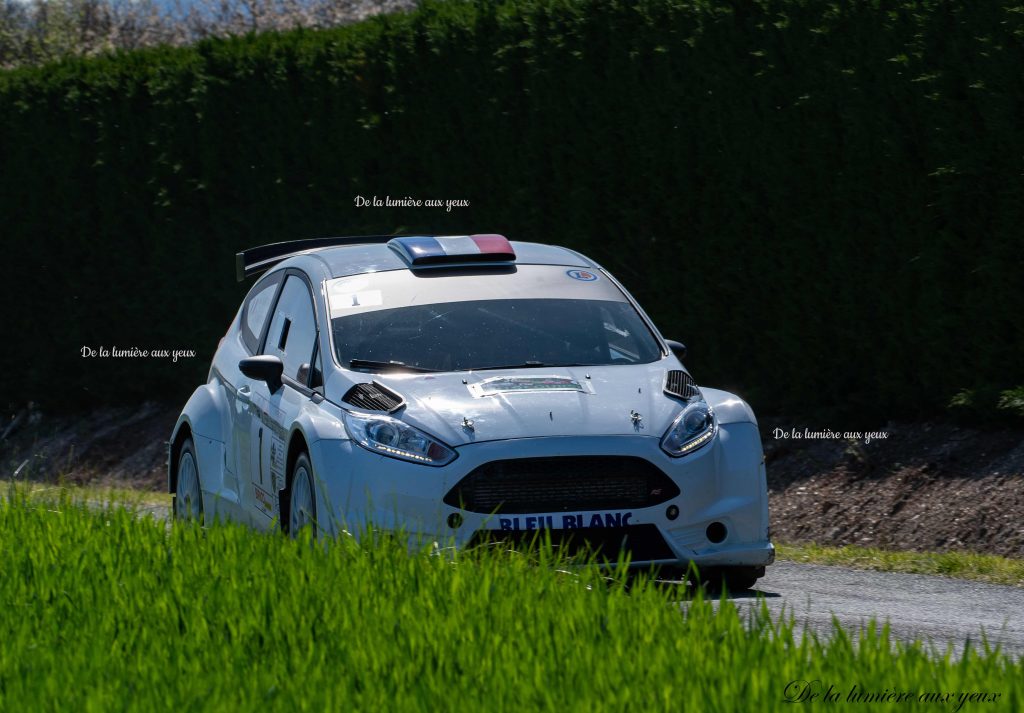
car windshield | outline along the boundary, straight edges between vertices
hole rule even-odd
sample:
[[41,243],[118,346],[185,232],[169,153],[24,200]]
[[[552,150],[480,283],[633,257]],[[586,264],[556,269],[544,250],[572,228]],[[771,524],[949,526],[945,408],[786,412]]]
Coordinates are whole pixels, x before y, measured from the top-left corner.
[[[328,284],[334,347],[340,366],[371,371],[406,368],[411,371],[449,371],[512,368],[648,363],[661,358],[660,347],[638,312],[605,277],[602,285],[588,285],[586,280],[568,277],[566,269],[532,265],[533,270],[520,269],[516,274],[421,279],[404,270],[401,276],[385,272],[355,282],[351,277]],[[451,301],[434,301],[447,293]],[[592,273],[583,273],[593,282],[597,282]],[[531,292],[552,296],[524,296]]]

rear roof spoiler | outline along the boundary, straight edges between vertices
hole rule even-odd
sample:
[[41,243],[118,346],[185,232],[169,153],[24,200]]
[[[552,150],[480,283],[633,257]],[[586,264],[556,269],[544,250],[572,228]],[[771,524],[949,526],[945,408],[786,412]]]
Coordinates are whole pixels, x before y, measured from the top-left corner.
[[307,251],[320,248],[364,244],[383,244],[399,235],[377,236],[356,236],[317,238],[281,242],[250,248],[236,254],[236,278],[240,282],[253,275],[266,271],[278,263],[294,255]]

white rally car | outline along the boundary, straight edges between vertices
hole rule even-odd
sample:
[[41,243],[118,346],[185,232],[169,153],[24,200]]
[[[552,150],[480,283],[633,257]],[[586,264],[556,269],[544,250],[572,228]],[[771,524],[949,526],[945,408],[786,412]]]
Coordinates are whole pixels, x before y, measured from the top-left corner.
[[206,382],[193,393],[176,422],[169,445],[169,484],[177,517],[210,520],[220,517],[293,532],[308,524],[321,536],[368,526],[405,531],[421,539],[467,546],[487,540],[524,540],[544,528],[559,547],[585,548],[613,561],[625,550],[635,566],[683,567],[692,562],[737,589],[751,586],[773,560],[764,461],[754,414],[744,401],[728,392],[698,387],[680,362],[683,345],[665,340],[626,290],[598,264],[567,248],[506,240],[500,235],[318,238],[257,247],[238,254],[238,279],[265,272],[249,292],[217,350]]

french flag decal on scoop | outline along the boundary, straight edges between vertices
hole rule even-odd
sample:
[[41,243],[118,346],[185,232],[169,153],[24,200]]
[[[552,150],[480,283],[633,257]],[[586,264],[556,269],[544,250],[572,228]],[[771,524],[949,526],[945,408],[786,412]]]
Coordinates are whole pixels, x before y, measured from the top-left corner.
[[515,260],[515,254],[508,240],[503,236],[495,234],[478,234],[461,236],[418,236],[394,238],[386,244],[401,255],[411,266],[432,265],[440,265],[450,263],[509,262]]

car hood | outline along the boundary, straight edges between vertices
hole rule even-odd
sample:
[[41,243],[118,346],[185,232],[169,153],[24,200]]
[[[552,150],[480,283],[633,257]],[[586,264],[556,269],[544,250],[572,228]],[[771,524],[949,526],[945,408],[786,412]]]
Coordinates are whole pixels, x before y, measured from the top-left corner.
[[519,369],[441,374],[375,375],[375,380],[403,396],[406,405],[394,415],[454,446],[476,442],[531,437],[641,435],[660,438],[683,407],[684,400],[663,393],[666,372],[671,368],[663,360],[652,364]]

